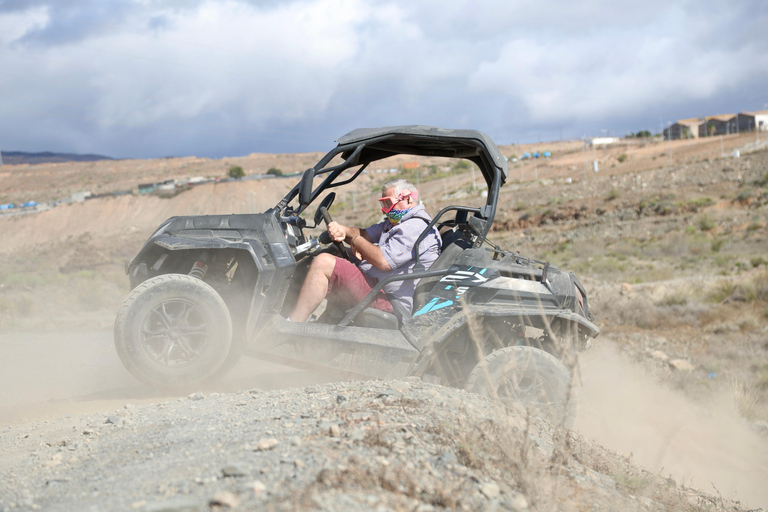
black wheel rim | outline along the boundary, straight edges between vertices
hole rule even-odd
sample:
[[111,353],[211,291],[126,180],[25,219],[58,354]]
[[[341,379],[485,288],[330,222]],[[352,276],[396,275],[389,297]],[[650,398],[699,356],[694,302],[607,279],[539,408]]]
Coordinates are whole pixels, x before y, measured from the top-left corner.
[[512,371],[506,373],[504,377],[498,385],[496,391],[500,400],[519,403],[529,407],[544,409],[550,408],[552,404],[549,398],[548,387],[544,379],[535,372],[527,371],[518,372]]
[[153,362],[159,365],[170,368],[181,368],[192,364],[201,358],[210,336],[208,318],[204,311],[197,305],[189,300],[176,298],[163,301],[152,309],[146,317],[141,330],[141,343],[146,353]]

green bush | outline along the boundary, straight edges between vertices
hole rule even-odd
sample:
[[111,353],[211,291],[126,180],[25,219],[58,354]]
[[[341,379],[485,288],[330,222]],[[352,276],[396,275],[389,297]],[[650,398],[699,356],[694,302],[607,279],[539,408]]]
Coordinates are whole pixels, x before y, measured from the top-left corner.
[[284,172],[280,169],[275,167],[271,167],[265,174],[277,176],[282,176]]
[[464,159],[460,159],[454,164],[453,169],[453,170],[458,171],[462,171],[471,169],[472,164],[468,161]]
[[696,209],[705,207],[710,206],[716,203],[716,201],[709,197],[704,197],[688,201],[688,206],[693,209]]
[[620,195],[620,193],[618,189],[614,188],[612,188],[609,192],[608,196],[606,197],[606,201],[611,201],[617,199]]
[[245,172],[241,166],[233,165],[229,168],[228,172],[228,176],[231,178],[236,179],[240,179],[245,176]]
[[628,157],[624,152],[617,157],[617,160],[621,163],[625,162],[628,158]]
[[711,216],[704,214],[699,220],[698,224],[701,231],[709,231],[715,228],[717,224],[716,224],[715,220],[710,217]]
[[744,203],[749,201],[749,199],[751,199],[753,195],[752,190],[746,189],[748,190],[742,190],[737,196],[736,201],[740,203]]

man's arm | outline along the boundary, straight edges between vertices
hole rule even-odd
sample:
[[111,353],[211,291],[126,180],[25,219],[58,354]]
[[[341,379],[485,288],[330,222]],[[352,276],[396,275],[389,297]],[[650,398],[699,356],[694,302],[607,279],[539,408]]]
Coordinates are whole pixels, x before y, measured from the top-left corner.
[[376,268],[383,271],[388,271],[393,269],[384,257],[380,248],[372,242],[366,230],[355,227],[350,227],[342,225],[336,222],[331,222],[328,226],[328,231],[333,241],[347,242],[353,250],[359,253],[362,258],[370,263]]

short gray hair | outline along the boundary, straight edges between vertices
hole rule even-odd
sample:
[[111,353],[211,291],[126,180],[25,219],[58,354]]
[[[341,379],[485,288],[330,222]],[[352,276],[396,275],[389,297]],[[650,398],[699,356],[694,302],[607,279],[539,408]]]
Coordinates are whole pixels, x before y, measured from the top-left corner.
[[414,192],[418,192],[416,188],[412,183],[407,180],[403,178],[397,178],[388,181],[383,184],[381,190],[382,194],[386,193],[387,190],[394,188],[394,193],[392,194],[396,197],[400,195],[403,190],[408,190]]

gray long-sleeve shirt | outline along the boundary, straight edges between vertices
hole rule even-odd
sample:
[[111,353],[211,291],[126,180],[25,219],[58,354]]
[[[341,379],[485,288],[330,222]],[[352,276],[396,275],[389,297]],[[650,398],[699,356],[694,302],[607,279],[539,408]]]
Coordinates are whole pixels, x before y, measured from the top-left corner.
[[[388,271],[379,270],[367,261],[358,263],[358,267],[367,275],[378,281],[390,276],[410,273],[414,267],[416,252],[413,248],[418,237],[431,220],[423,205],[418,205],[408,211],[398,224],[393,225],[388,219],[365,229],[370,239],[380,247],[383,256],[392,269]],[[441,241],[437,229],[433,227],[419,246],[419,261],[428,269],[439,255]],[[405,280],[390,283],[384,286],[384,290],[393,295],[410,313],[413,303],[413,297],[418,280]]]

